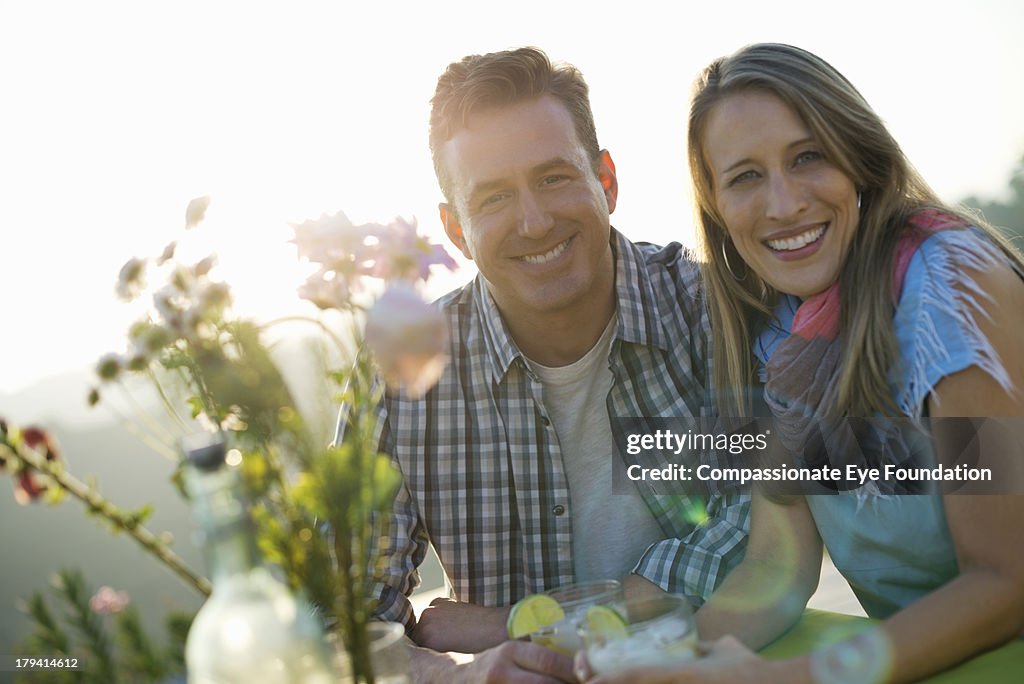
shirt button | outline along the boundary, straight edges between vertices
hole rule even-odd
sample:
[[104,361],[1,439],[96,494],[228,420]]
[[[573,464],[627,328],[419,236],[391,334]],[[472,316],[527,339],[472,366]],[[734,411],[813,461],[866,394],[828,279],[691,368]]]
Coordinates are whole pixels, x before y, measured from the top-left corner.
[[552,513],[556,516],[562,516],[565,512],[565,505],[558,504],[552,507]]
[[542,424],[546,427],[550,426],[551,422],[547,415],[543,415],[542,414],[541,419]]

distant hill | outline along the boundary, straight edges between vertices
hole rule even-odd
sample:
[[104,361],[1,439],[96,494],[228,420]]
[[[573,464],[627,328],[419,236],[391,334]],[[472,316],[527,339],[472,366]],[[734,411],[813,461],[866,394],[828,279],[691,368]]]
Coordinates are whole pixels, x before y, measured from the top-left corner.
[[0,392],[0,415],[19,424],[33,423],[48,424],[55,422],[76,425],[93,425],[112,422],[113,418],[109,412],[100,408],[91,408],[87,406],[88,391],[95,381],[93,373],[87,370],[62,373],[44,378],[14,394]]

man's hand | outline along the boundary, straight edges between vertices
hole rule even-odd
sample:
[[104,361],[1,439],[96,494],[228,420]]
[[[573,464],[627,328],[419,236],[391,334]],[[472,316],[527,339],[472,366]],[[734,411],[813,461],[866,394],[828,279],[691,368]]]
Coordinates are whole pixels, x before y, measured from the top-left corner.
[[808,671],[800,661],[766,661],[747,648],[734,637],[727,636],[711,643],[702,643],[699,648],[702,657],[672,665],[643,666],[610,675],[595,677],[583,652],[576,655],[575,671],[579,681],[592,684],[744,684],[748,682],[798,684],[809,680]]
[[446,598],[439,598],[432,601],[419,617],[412,635],[413,640],[420,646],[443,652],[478,653],[502,643],[508,639],[506,624],[509,608],[487,608],[468,603],[457,602]]
[[572,683],[577,681],[573,673],[572,658],[555,652],[537,644],[523,641],[506,641],[506,642],[477,656],[472,663],[464,667],[458,682],[489,684],[495,683],[526,684],[549,684]]
[[507,641],[500,645],[477,655],[469,662],[459,662],[451,655],[417,647],[410,647],[412,680],[414,684],[487,684],[508,682],[514,684],[565,684],[577,682],[572,672],[572,660],[568,657],[547,649],[537,644],[523,641]]

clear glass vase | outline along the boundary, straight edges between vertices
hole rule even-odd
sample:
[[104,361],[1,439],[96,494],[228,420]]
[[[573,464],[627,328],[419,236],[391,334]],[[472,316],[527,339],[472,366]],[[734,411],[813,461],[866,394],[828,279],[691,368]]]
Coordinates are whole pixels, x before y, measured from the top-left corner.
[[[374,684],[407,684],[411,683],[408,645],[403,624],[394,622],[373,621],[368,626],[370,641],[370,656],[374,677]],[[339,638],[335,640],[337,662],[336,669],[342,673],[341,683],[355,684],[349,656]]]

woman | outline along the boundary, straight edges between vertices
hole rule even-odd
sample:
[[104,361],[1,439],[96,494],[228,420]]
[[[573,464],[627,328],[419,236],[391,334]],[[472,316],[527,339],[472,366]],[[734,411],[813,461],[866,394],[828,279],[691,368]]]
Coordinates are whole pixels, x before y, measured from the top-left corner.
[[[871,417],[1024,416],[1024,353],[1018,338],[1024,327],[1024,261],[991,227],[941,203],[911,167],[877,115],[843,76],[817,56],[790,46],[761,43],[710,64],[696,84],[689,120],[689,153],[700,218],[709,305],[715,330],[714,373],[723,414],[749,415],[750,386],[762,392],[792,448],[798,448],[816,419]],[[671,670],[645,670],[600,682],[751,681],[912,681],[939,671],[1018,636],[1024,627],[1024,496],[902,495],[867,488],[833,496],[755,497],[749,546],[745,559],[696,615],[701,639],[721,639],[708,657]],[[770,643],[795,623],[818,584],[823,543],[871,617],[885,620],[878,629],[800,658],[768,663],[750,651]],[[1019,420],[985,421],[982,452],[1005,454],[1003,476],[1024,463]],[[956,459],[951,440],[936,437],[928,445],[929,456],[948,463]],[[900,440],[890,440],[865,456],[874,465],[899,456]],[[827,455],[833,460],[850,454],[826,440]]]

